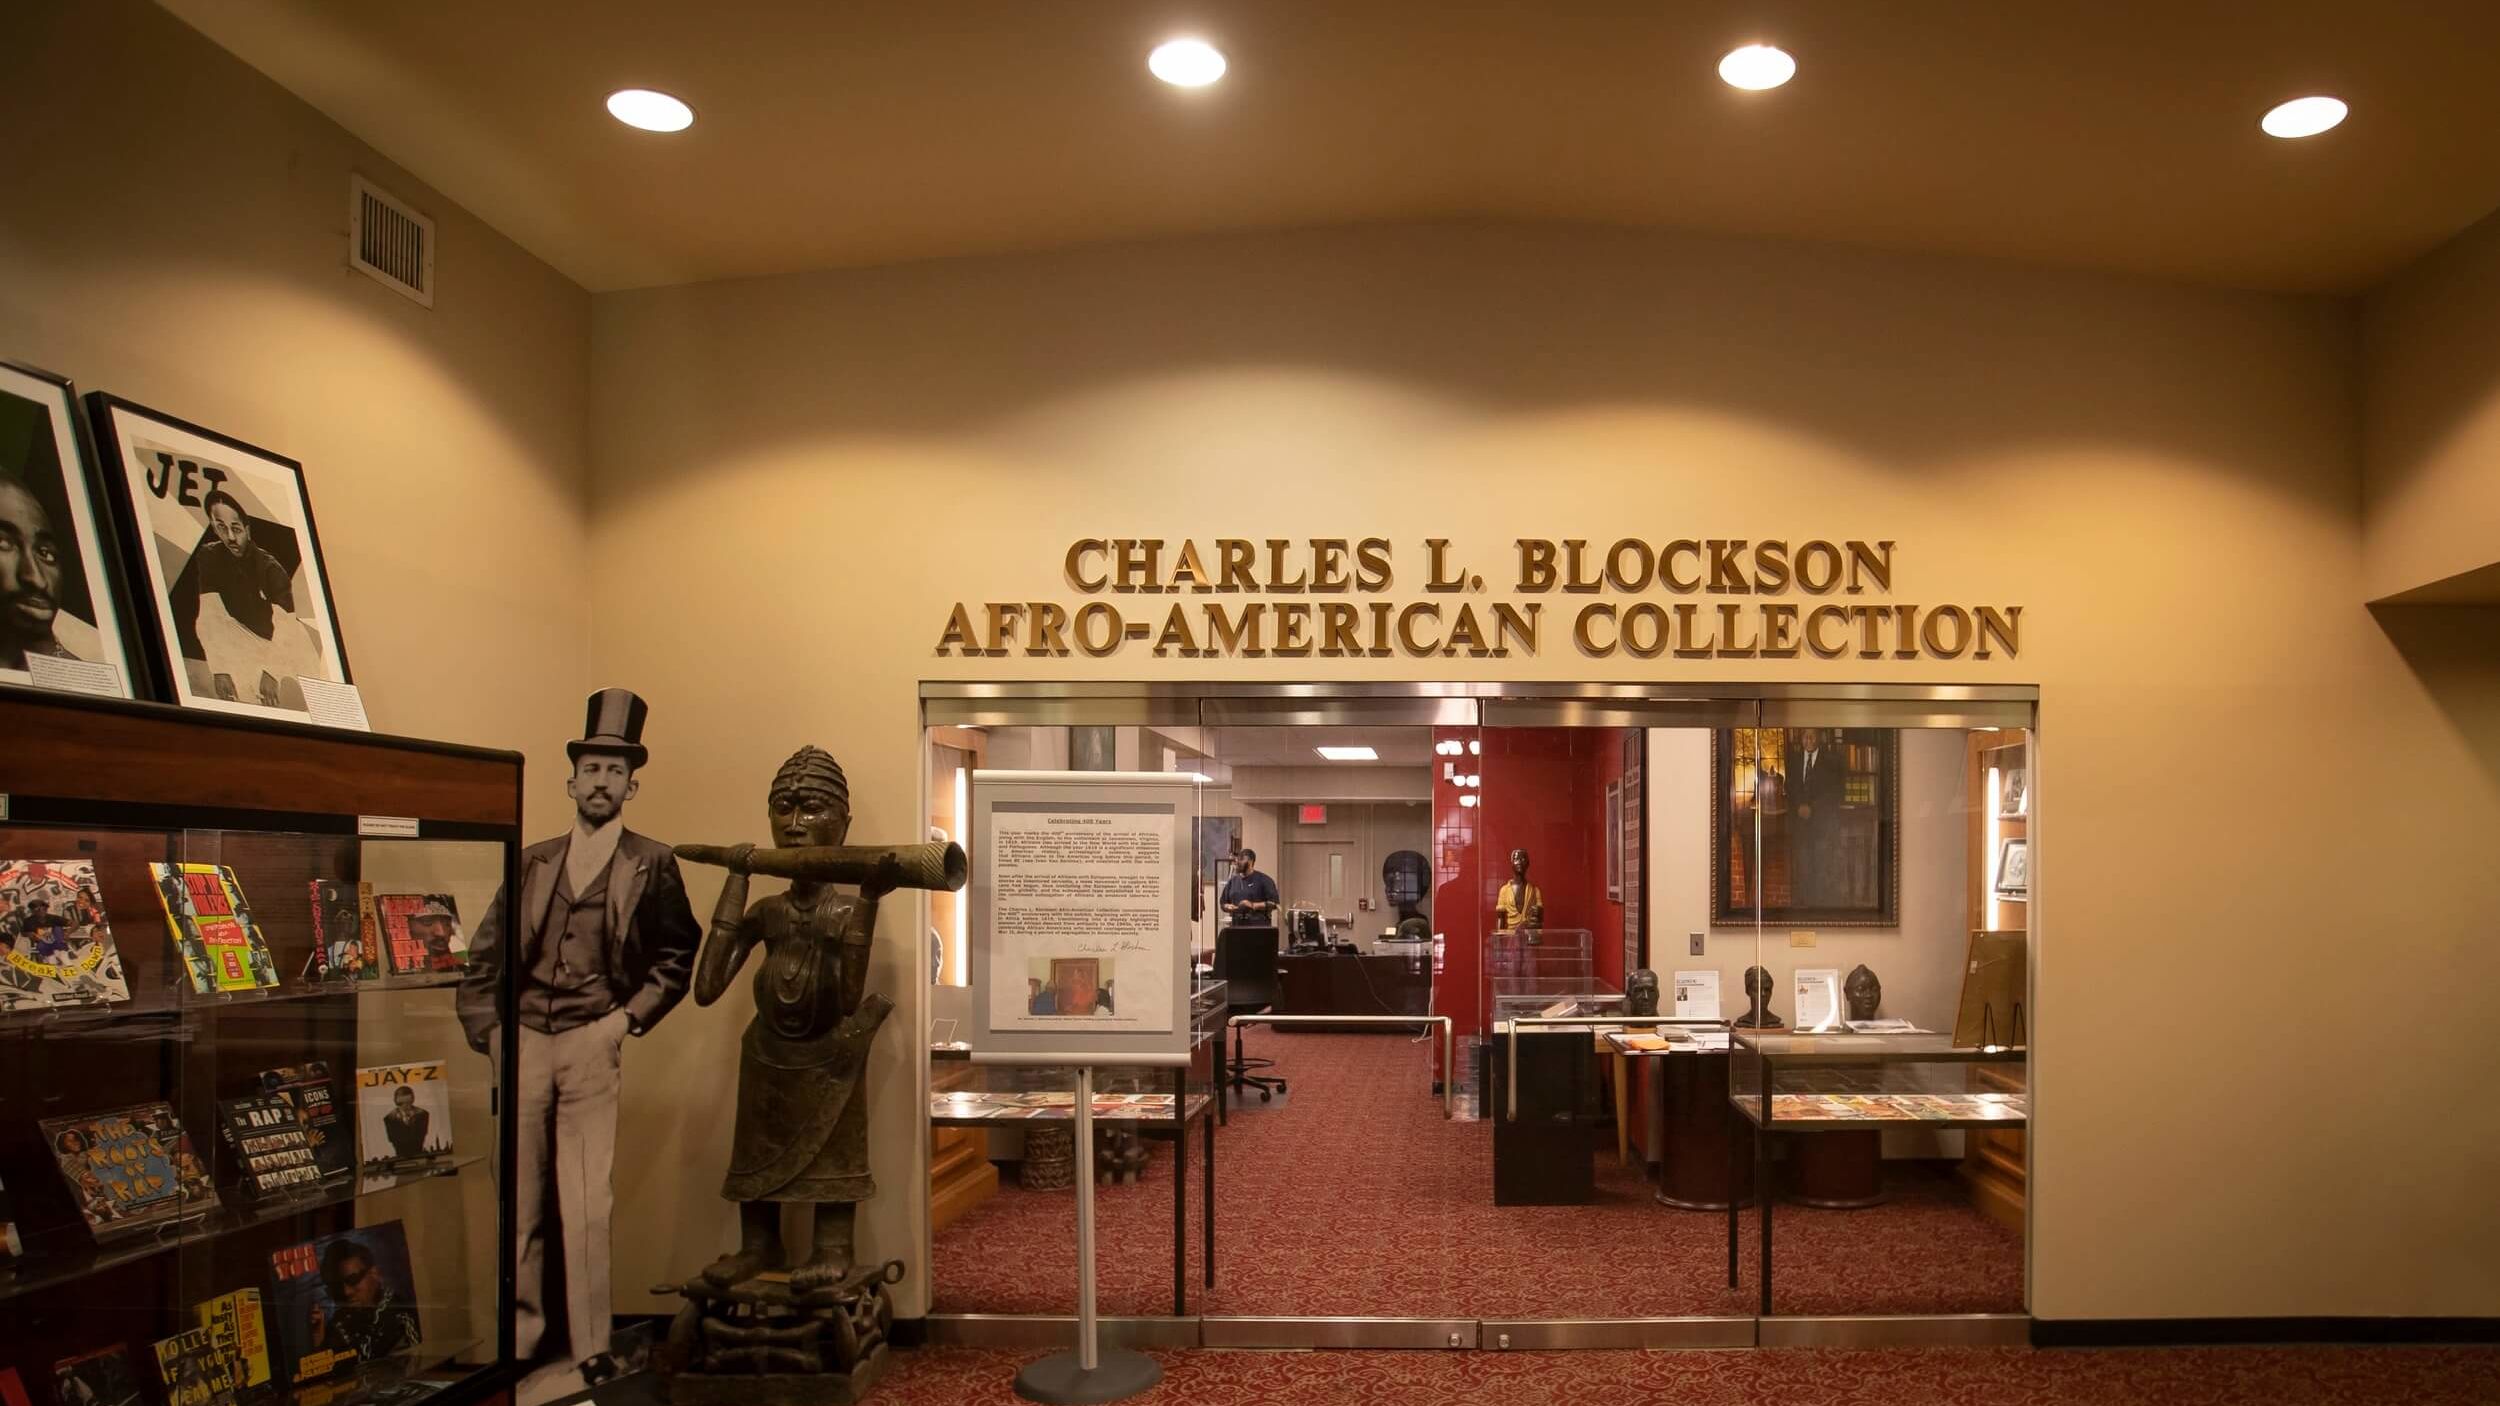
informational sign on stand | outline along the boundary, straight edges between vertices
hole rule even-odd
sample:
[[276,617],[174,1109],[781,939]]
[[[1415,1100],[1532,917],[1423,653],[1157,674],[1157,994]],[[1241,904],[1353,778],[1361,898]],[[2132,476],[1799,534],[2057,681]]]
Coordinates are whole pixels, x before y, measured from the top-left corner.
[[975,1052],[1089,1055],[1099,1063],[1126,1057],[1183,1054],[1188,1051],[1187,990],[1196,777],[1187,774],[980,771],[974,777],[971,977],[975,1018],[969,1043]]

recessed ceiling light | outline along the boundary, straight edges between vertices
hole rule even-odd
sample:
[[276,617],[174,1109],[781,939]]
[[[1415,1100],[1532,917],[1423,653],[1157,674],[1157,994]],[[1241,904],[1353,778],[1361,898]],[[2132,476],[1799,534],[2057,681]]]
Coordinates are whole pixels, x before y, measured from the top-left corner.
[[1320,746],[1314,749],[1325,759],[1332,761],[1375,761],[1379,758],[1376,750],[1368,746]]
[[2285,102],[2268,111],[2261,120],[2261,128],[2268,134],[2278,138],[2295,139],[2317,135],[2338,126],[2347,115],[2347,105],[2341,100],[2327,96],[2308,96]]
[[1214,83],[1225,74],[1227,66],[1224,56],[1210,44],[1194,38],[1170,40],[1152,50],[1148,60],[1149,69],[1158,79],[1174,86],[1189,88],[1203,87]]
[[1767,45],[1754,44],[1737,48],[1723,57],[1718,68],[1719,75],[1730,85],[1744,90],[1766,90],[1783,85],[1793,77],[1796,69],[1795,60],[1783,50]]
[[686,103],[668,94],[646,89],[624,89],[611,94],[606,101],[607,110],[618,120],[632,127],[653,132],[675,132],[687,129],[694,122],[694,114]]

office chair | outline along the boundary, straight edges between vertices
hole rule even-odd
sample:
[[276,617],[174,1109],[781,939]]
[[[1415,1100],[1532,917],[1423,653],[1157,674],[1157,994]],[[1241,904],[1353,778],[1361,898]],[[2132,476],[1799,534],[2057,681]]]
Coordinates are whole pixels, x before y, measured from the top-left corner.
[[[1270,1009],[1279,997],[1279,933],[1274,927],[1238,927],[1221,930],[1217,937],[1215,978],[1225,983],[1227,1015],[1261,1013]],[[1247,1088],[1257,1088],[1263,1102],[1271,1101],[1274,1093],[1286,1091],[1285,1079],[1255,1075],[1252,1070],[1273,1067],[1274,1059],[1245,1057],[1243,1042],[1244,1027],[1233,1027],[1234,1047],[1230,1069],[1224,1081],[1237,1095]]]

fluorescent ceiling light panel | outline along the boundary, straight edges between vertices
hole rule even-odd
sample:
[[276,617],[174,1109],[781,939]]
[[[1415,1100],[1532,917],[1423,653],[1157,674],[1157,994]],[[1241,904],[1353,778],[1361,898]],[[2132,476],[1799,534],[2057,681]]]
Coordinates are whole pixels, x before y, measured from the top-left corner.
[[1323,758],[1332,761],[1375,761],[1379,758],[1376,750],[1368,746],[1320,746],[1315,749]]

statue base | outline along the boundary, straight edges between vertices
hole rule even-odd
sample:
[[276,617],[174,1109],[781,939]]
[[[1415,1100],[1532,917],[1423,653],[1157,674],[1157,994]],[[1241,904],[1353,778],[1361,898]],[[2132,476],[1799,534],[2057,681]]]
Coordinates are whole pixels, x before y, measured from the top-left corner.
[[902,1262],[854,1269],[839,1282],[802,1293],[792,1290],[787,1271],[772,1271],[724,1288],[696,1275],[683,1283],[656,1287],[654,1293],[679,1295],[686,1301],[672,1321],[666,1345],[654,1353],[653,1365],[664,1399],[673,1406],[846,1406],[861,1399],[884,1370],[894,1309],[886,1287],[902,1278]]

